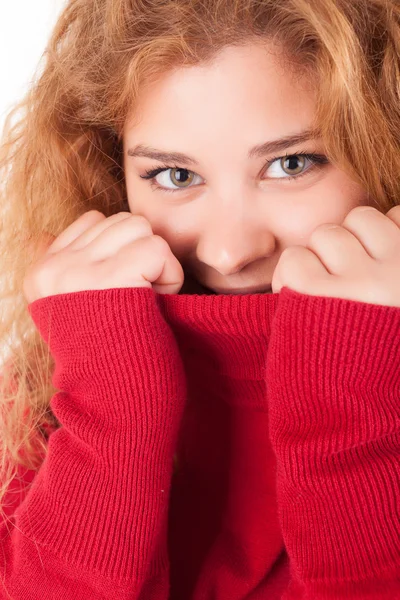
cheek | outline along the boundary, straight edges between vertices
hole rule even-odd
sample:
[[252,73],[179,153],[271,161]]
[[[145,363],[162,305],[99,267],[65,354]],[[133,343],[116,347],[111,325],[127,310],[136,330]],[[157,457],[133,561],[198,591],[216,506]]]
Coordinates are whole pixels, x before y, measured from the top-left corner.
[[310,235],[319,225],[329,223],[340,225],[351,210],[357,206],[367,204],[368,196],[364,189],[341,172],[336,170],[322,181],[308,190],[292,205],[292,209],[285,214],[284,232],[282,238],[284,238],[284,246],[293,245],[306,245]]
[[137,194],[134,201],[129,198],[129,209],[133,215],[140,215],[147,219],[151,226],[154,235],[158,235],[164,239],[170,247],[174,255],[180,260],[190,254],[196,247],[198,236],[198,232],[193,230],[193,218],[187,221],[181,211],[172,209],[171,206],[164,207],[161,202],[157,203],[154,198],[141,196]]
[[194,225],[199,222],[191,210],[186,210],[184,205],[174,205],[173,197],[164,197],[151,189],[147,182],[138,181],[129,170],[126,174],[126,186],[129,209],[132,215],[141,215],[150,223],[154,235],[158,235],[166,241],[174,254],[181,262],[194,253],[199,235],[198,227]]
[[130,212],[134,215],[140,215],[147,219],[152,227],[154,235],[155,234],[161,235],[158,230],[160,229],[160,225],[165,223],[166,215],[166,211],[164,211],[162,202],[157,202],[157,193],[149,188],[151,187],[145,182],[134,180],[132,174],[127,173],[126,178],[127,195]]

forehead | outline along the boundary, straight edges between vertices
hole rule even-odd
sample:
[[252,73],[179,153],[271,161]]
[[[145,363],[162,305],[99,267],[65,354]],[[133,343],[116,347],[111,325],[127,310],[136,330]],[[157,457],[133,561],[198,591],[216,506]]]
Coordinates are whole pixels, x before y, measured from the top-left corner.
[[166,74],[146,89],[142,90],[133,117],[126,124],[125,133],[134,132],[138,135],[156,135],[158,140],[173,135],[175,140],[181,135],[183,144],[191,136],[206,142],[228,133],[249,138],[249,144],[266,136],[270,139],[311,127],[315,112],[315,89],[311,80],[293,65],[289,68],[275,48],[255,45],[225,48],[209,65],[178,68]]

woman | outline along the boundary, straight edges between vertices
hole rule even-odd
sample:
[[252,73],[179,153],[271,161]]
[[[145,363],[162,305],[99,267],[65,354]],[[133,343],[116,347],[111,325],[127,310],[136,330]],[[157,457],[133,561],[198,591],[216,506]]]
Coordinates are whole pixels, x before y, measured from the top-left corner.
[[393,1],[211,1],[140,2],[88,0],[67,4],[50,41],[45,69],[25,100],[26,116],[7,135],[1,164],[14,167],[5,179],[2,253],[9,260],[4,294],[14,299],[4,310],[3,340],[15,331],[2,391],[3,505],[6,510],[2,537],[4,588],[13,597],[188,599],[396,598],[399,594],[398,423],[400,293],[397,285],[399,234],[399,8]]

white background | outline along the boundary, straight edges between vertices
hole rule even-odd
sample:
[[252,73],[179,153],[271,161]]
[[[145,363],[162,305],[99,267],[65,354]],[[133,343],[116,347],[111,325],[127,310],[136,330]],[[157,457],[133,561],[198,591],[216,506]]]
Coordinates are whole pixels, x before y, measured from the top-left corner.
[[3,128],[6,113],[12,104],[22,98],[29,86],[51,33],[56,20],[61,10],[67,4],[66,0],[0,0],[0,133]]
[[[12,105],[22,99],[30,85],[38,66],[57,18],[67,0],[0,0],[0,137],[3,130],[5,118]],[[2,348],[0,348],[0,366],[3,366],[4,357]],[[0,256],[0,269],[2,267]]]

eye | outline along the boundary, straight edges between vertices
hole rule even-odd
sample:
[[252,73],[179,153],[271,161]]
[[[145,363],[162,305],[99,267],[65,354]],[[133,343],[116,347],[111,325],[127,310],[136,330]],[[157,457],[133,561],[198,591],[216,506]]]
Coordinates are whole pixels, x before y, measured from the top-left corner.
[[169,168],[159,169],[147,173],[148,177],[144,177],[154,179],[155,183],[167,190],[175,191],[177,189],[185,189],[192,186],[194,184],[201,182],[202,178],[194,172],[184,168],[176,167],[167,167]]
[[325,158],[318,155],[308,154],[294,154],[281,157],[278,157],[269,161],[269,166],[265,172],[268,174],[268,178],[277,179],[289,179],[293,177],[297,178],[306,172],[318,163],[322,164],[326,162]]
[[[313,153],[299,153],[272,158],[267,163],[268,168],[264,173],[268,173],[267,179],[279,179],[283,181],[296,181],[310,172],[320,165],[324,165],[329,163],[328,158],[324,155]],[[172,166],[166,164],[161,167],[145,171],[147,175],[140,175],[141,178],[149,181],[152,188],[166,192],[176,192],[193,187],[196,184],[202,182],[202,178],[194,172],[176,165]],[[282,169],[283,175],[278,169]]]

